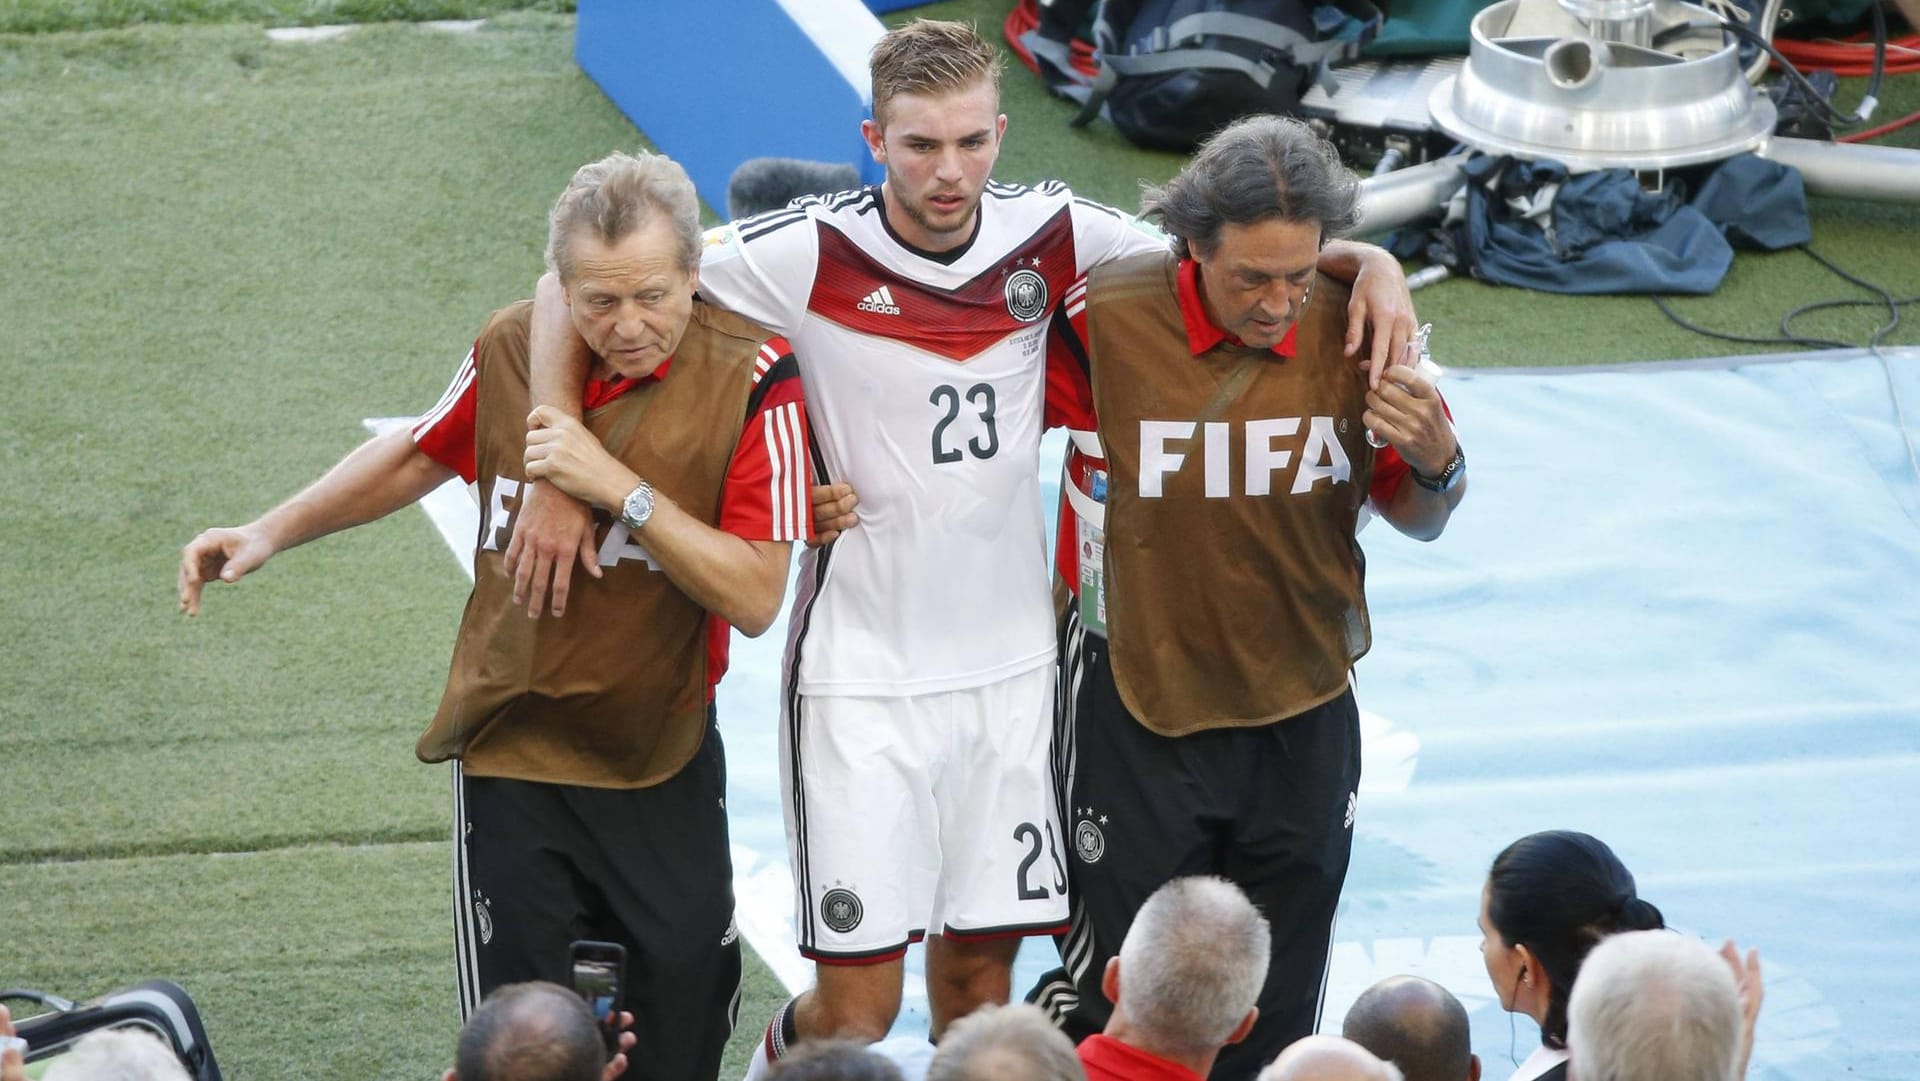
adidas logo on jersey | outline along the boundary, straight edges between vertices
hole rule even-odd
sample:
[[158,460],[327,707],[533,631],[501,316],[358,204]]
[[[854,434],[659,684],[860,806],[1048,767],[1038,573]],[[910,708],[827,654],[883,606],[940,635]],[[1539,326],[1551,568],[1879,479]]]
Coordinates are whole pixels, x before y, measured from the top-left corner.
[[894,300],[888,287],[883,285],[868,295],[856,305],[859,310],[893,316],[901,315],[901,310]]

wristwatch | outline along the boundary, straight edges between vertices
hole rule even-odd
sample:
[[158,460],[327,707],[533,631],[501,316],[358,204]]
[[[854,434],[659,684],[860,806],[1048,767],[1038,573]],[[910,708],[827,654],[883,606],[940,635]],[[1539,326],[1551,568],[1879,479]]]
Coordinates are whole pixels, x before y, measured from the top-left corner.
[[1437,476],[1429,478],[1416,469],[1410,469],[1411,476],[1417,484],[1430,491],[1444,493],[1455,487],[1464,476],[1466,463],[1463,449],[1457,444],[1453,455]]
[[621,512],[621,521],[631,530],[637,531],[646,525],[653,513],[655,502],[653,489],[646,481],[642,480],[623,500]]

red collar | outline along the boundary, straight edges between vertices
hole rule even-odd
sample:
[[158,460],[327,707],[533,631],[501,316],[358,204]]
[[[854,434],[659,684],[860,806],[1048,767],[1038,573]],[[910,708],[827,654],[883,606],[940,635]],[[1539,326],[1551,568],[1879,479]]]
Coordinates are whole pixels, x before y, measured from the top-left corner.
[[[1238,346],[1244,344],[1215,325],[1207,312],[1200,294],[1197,263],[1188,257],[1179,261],[1177,280],[1177,295],[1191,354],[1197,357],[1225,342]],[[1290,358],[1296,356],[1296,333],[1298,325],[1297,319],[1271,351],[1277,355]]]
[[1166,1060],[1116,1039],[1097,1033],[1084,1040],[1076,1049],[1090,1081],[1204,1081],[1200,1076],[1182,1065]]
[[638,386],[664,379],[674,358],[670,356],[648,375],[639,379],[631,379],[617,374],[607,380],[589,379],[585,388],[583,403],[586,409],[596,409],[616,399]]

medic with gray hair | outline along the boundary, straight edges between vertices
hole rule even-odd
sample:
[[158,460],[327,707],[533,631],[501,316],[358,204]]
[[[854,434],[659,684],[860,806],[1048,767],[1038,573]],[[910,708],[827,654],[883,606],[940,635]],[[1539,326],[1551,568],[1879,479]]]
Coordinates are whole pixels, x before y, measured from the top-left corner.
[[[235,582],[287,548],[395,513],[457,476],[475,487],[481,511],[473,555],[474,586],[459,625],[444,697],[415,750],[423,762],[453,761],[456,966],[463,1018],[495,987],[525,981],[570,982],[570,942],[604,940],[626,948],[625,999],[647,1053],[646,1076],[664,1081],[713,1081],[741,987],[721,746],[712,693],[726,667],[730,625],[756,636],[770,625],[783,598],[791,543],[809,536],[807,426],[797,369],[784,341],[751,322],[696,301],[700,244],[695,191],[683,168],[662,156],[615,154],[580,168],[551,211],[547,262],[559,277],[569,321],[593,351],[582,420],[530,404],[528,300],[493,313],[441,399],[412,425],[372,439],[299,494],[245,526],[204,531],[183,549],[178,580],[182,611],[196,614],[206,582]],[[503,554],[524,498],[548,484],[593,507],[584,553],[592,577],[576,584],[567,621],[532,622],[516,602]]]

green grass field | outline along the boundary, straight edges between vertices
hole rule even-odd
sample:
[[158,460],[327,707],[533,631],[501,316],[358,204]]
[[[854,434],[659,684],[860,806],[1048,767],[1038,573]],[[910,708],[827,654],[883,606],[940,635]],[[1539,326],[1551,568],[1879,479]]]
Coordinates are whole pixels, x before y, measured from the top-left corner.
[[[411,513],[281,557],[242,587],[216,589],[196,622],[174,612],[176,551],[199,528],[245,520],[310,479],[361,439],[360,418],[416,412],[433,401],[489,311],[524,294],[539,269],[546,207],[576,165],[641,138],[571,63],[571,19],[547,12],[506,12],[473,34],[381,23],[329,42],[274,44],[261,26],[337,19],[489,16],[505,3],[259,0],[63,3],[15,0],[0,7],[0,251],[0,351],[8,384],[0,582],[0,982],[84,996],[161,974],[183,981],[205,1006],[214,1043],[233,1078],[434,1078],[449,1060],[456,1025],[448,921],[447,770],[415,763],[411,744],[436,702],[466,584],[423,516]],[[1454,281],[1419,296],[1461,363],[1567,363],[1742,351],[1670,328],[1643,298],[1557,298]],[[1017,68],[1006,79],[1013,125],[1000,174],[1015,181],[1062,174],[1087,195],[1130,206],[1139,180],[1170,176],[1178,159],[1135,152],[1108,129],[1068,130],[1065,110]],[[1821,201],[1815,245],[1841,263],[1908,293],[1920,291],[1920,211]],[[1683,307],[1713,325],[1764,334],[1780,308],[1847,291],[1795,254],[1742,258],[1721,294]],[[780,991],[754,967],[730,1076]],[[996,30],[1005,0],[955,0],[919,12],[970,17]],[[1886,116],[1920,107],[1910,76],[1887,94]],[[1867,318],[1806,329],[1863,337]],[[1894,340],[1920,342],[1918,316]]]

